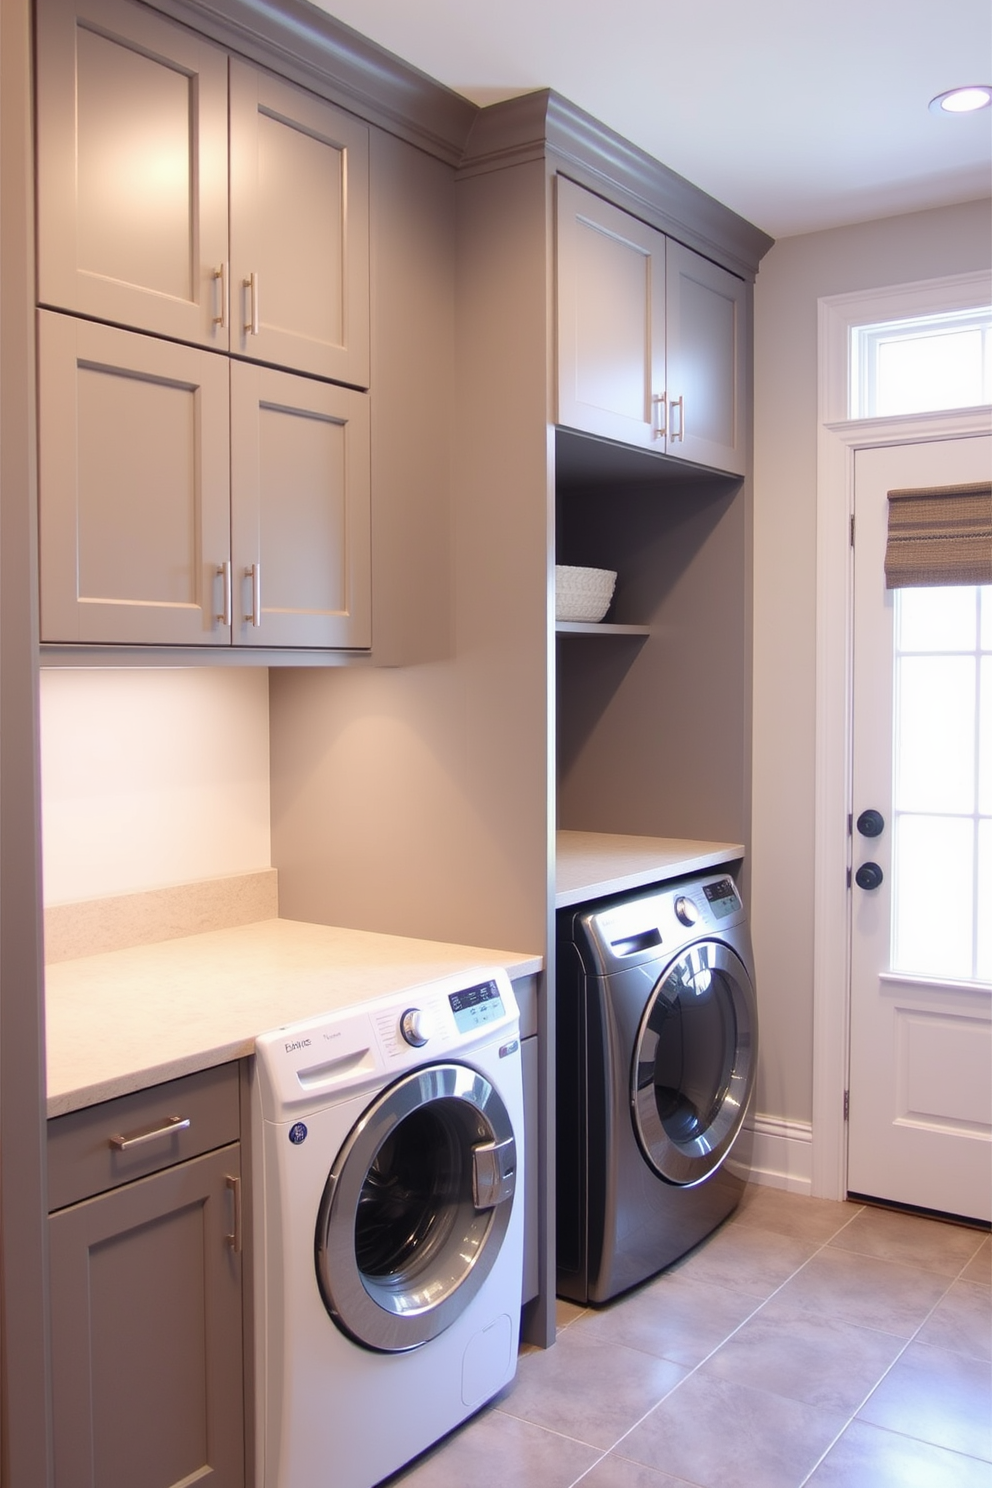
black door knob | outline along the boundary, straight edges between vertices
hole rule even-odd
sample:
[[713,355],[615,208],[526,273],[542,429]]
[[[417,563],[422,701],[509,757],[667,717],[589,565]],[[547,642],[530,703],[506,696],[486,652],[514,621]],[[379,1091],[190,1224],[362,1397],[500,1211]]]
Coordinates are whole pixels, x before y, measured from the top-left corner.
[[875,890],[882,884],[884,876],[881,867],[876,863],[868,861],[860,866],[855,875],[855,883],[864,890]]
[[881,813],[873,809],[869,809],[862,812],[856,822],[858,832],[865,837],[873,838],[881,835],[885,825],[884,819]]

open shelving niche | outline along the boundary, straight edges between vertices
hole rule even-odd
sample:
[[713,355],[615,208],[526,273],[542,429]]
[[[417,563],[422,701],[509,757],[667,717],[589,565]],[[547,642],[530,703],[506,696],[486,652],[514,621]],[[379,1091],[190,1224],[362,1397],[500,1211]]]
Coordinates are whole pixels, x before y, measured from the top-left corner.
[[750,711],[750,521],[748,488],[744,479],[559,428],[556,434],[555,562],[613,568],[619,576],[607,620],[596,624],[558,622],[557,683],[557,825],[564,829],[747,842]]

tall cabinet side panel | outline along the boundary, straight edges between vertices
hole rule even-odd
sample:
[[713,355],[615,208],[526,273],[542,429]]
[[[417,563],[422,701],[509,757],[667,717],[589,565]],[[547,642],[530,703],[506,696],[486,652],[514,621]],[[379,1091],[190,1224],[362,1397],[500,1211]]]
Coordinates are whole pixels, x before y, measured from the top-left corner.
[[41,895],[37,715],[37,577],[34,370],[33,168],[31,126],[31,6],[28,0],[5,0],[0,11],[0,361],[0,812],[4,826],[0,846],[0,1234],[0,1478],[6,1484],[48,1485],[51,1481],[50,1380],[48,1339],[46,1177],[44,1106],[44,1027],[41,958]]
[[[377,245],[373,271],[373,662],[371,669],[274,670],[271,679],[272,841],[283,915],[387,932],[529,951],[544,951],[548,881],[547,690],[547,460],[545,408],[544,179],[536,170],[520,196],[532,222],[500,227],[517,212],[499,201],[478,208],[469,224],[460,197],[457,266],[454,216],[434,194],[434,211],[408,191],[381,203],[375,240],[407,245],[406,263]],[[409,149],[407,170],[431,175],[437,166]],[[433,238],[435,251],[410,257],[410,244]],[[459,301],[456,346],[454,284]]]

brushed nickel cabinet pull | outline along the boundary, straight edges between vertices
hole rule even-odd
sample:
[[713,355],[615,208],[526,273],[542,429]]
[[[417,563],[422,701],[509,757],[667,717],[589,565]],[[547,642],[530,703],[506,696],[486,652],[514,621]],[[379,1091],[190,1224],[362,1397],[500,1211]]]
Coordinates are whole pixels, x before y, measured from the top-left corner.
[[240,1254],[242,1250],[242,1219],[241,1180],[239,1176],[231,1175],[225,1175],[225,1182],[227,1189],[232,1194],[233,1216],[233,1227],[231,1232],[225,1235],[225,1240],[235,1254]]
[[684,403],[684,398],[681,394],[678,399],[673,401],[673,410],[677,406],[679,413],[678,431],[673,428],[671,436],[672,440],[684,441],[685,426]]
[[219,288],[220,300],[219,313],[213,317],[212,324],[221,329],[226,329],[228,322],[228,266],[225,260],[214,272],[213,277],[215,281],[219,281]]
[[252,598],[252,605],[250,614],[246,618],[250,619],[252,627],[258,627],[262,624],[261,613],[261,591],[260,562],[256,562],[245,569],[245,577],[251,578]]
[[248,314],[243,327],[246,334],[257,336],[259,332],[259,274],[253,271],[243,282],[248,294]]
[[164,1124],[158,1124],[146,1130],[126,1135],[114,1134],[109,1137],[108,1141],[111,1148],[118,1151],[125,1151],[159,1138],[169,1136],[190,1128],[192,1119],[176,1115],[167,1117]]
[[661,394],[652,396],[652,403],[655,415],[653,432],[655,437],[660,438],[666,437],[667,431],[667,396],[665,392]]
[[227,560],[216,568],[216,574],[222,578],[222,607],[215,617],[223,626],[230,627],[232,623],[232,584],[231,561]]

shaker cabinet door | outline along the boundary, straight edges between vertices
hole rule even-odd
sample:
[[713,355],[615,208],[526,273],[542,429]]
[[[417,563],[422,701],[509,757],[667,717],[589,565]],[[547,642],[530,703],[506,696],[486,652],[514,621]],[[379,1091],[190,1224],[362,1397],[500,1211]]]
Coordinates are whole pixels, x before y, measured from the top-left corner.
[[228,360],[209,352],[42,310],[39,314],[39,464],[41,639],[52,642],[209,644],[229,641],[231,627],[224,623],[226,563],[230,554]]
[[236,1143],[55,1213],[49,1218],[55,1488],[177,1488],[194,1483],[220,1488],[244,1488],[242,1268],[236,1213],[240,1149]]
[[232,362],[232,516],[235,644],[248,646],[364,648],[371,646],[370,521],[370,420],[367,394],[241,362]]
[[227,57],[222,49],[130,0],[39,0],[37,16],[37,88],[38,290],[40,303],[224,350],[228,344],[223,270],[227,257]]
[[702,465],[743,475],[746,467],[744,400],[747,349],[745,282],[681,244],[669,240],[667,251],[667,343],[669,452]]
[[369,278],[368,127],[352,116],[309,93],[245,63],[231,59],[231,272],[232,350],[258,360],[365,388],[369,385]]
[[651,449],[664,449],[663,426],[659,423],[660,397],[665,391],[665,240],[662,234],[562,177],[557,180],[558,424]]
[[748,353],[746,284],[735,275],[569,180],[558,177],[557,264],[558,425],[740,475],[746,469],[744,393]]

